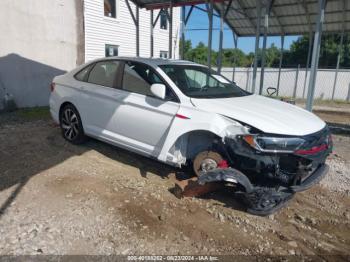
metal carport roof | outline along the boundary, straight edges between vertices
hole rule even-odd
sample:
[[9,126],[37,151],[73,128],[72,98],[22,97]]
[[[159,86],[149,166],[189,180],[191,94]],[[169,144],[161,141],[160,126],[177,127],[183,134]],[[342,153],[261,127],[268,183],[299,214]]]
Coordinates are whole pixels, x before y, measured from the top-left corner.
[[[269,26],[268,35],[298,35],[307,34],[314,29],[317,21],[318,9],[318,0],[273,0],[269,17]],[[255,36],[257,20],[257,7],[256,0],[214,0],[214,8],[218,11],[224,9],[226,13],[225,21],[238,36]],[[325,20],[323,24],[323,32],[341,32],[344,22],[345,31],[350,30],[350,4],[348,0],[328,0],[325,9]],[[169,7],[172,2],[173,7],[186,5],[188,6],[201,4],[209,2],[202,0],[131,0],[137,5],[142,8],[153,9],[165,8]],[[262,6],[267,6],[270,0],[261,0]],[[261,19],[263,19],[264,12],[261,12]]]
[[[269,26],[268,35],[296,35],[307,34],[315,28],[317,20],[318,10],[318,0],[276,0],[272,2],[269,18]],[[229,7],[225,21],[232,27],[238,36],[251,36],[255,35],[257,21],[256,0],[234,0],[232,1],[224,1],[224,3],[214,3],[215,9],[220,10],[224,4],[224,8]],[[343,22],[346,30],[350,29],[350,4],[348,0],[328,0],[326,4],[323,27],[323,32],[342,32]],[[264,6],[268,5],[268,0],[262,1],[262,5]]]

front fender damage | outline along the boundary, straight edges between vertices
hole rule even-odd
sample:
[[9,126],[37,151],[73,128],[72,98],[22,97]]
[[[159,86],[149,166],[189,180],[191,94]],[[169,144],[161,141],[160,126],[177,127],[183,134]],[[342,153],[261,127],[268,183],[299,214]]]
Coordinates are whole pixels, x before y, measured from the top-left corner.
[[244,188],[247,193],[251,193],[254,189],[254,187],[251,183],[247,176],[244,175],[244,174],[237,170],[233,168],[229,168],[225,169],[218,169],[206,172],[207,173],[202,173],[202,174],[198,179],[198,183],[201,185],[212,182],[216,182],[223,181],[231,183],[238,184],[244,187]]
[[235,184],[240,186],[240,190],[235,191],[235,196],[236,196],[243,201],[247,208],[247,212],[255,215],[264,216],[269,215],[275,212],[284,206],[294,196],[294,192],[286,188],[281,188],[278,190],[274,188],[255,186],[251,183],[248,177],[241,172],[233,168],[229,168],[225,169],[218,169],[214,170],[204,173],[198,178],[198,182],[200,185],[204,185],[208,183],[217,182],[226,182]]
[[[257,134],[262,131],[251,129],[244,129],[244,126],[232,125],[226,128],[220,135],[221,140],[215,139],[210,146],[210,150],[217,152],[222,156],[222,161],[218,163],[216,169],[202,172],[198,178],[194,178],[190,181],[185,180],[178,184],[178,191],[180,196],[198,196],[205,193],[219,189],[228,183],[234,186],[234,196],[240,198],[244,203],[247,208],[247,212],[256,215],[265,216],[275,212],[287,204],[293,197],[295,193],[306,190],[318,183],[324,177],[328,171],[328,167],[325,160],[332,150],[332,146],[330,134],[327,127],[313,134],[303,136],[304,144],[297,150],[292,152],[278,151],[269,152],[260,150],[252,146],[242,138],[242,134],[248,133]],[[199,142],[204,141],[201,138]]]

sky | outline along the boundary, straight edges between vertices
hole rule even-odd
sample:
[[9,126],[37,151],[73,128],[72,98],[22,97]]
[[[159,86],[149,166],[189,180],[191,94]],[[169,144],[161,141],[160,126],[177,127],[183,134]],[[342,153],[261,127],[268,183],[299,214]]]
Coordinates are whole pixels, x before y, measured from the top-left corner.
[[[192,47],[196,47],[199,42],[203,42],[206,46],[208,42],[208,30],[207,30],[209,26],[207,13],[197,9],[194,9],[188,21],[186,28],[186,40],[192,40]],[[238,41],[238,48],[245,52],[245,53],[254,52],[255,46],[255,37],[240,37]],[[225,24],[223,48],[232,48],[234,47],[232,31]],[[214,50],[218,50],[219,40],[219,30],[213,30],[213,40],[212,45]],[[267,44],[268,48],[273,42],[279,49],[281,46],[281,37],[268,37]],[[299,36],[286,36],[284,46],[285,49],[289,49],[292,42],[296,40]],[[213,28],[219,29],[220,25],[220,19],[214,15],[213,24]],[[260,40],[260,48],[262,45],[262,37]],[[206,29],[204,30],[190,30],[192,29]],[[187,7],[187,13],[190,8]]]

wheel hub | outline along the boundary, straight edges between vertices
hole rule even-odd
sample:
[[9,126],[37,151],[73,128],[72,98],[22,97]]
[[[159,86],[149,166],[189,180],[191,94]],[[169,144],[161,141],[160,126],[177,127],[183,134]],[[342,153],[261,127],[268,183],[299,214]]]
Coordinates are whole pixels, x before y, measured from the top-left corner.
[[215,160],[210,158],[207,158],[203,160],[201,164],[201,171],[207,172],[214,169],[218,166],[216,161]]

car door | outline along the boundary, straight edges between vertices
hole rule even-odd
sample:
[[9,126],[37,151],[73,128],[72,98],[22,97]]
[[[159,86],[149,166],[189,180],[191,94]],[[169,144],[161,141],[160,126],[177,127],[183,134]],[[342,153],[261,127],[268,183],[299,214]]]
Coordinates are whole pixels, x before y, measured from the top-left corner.
[[164,100],[157,98],[151,93],[151,85],[157,83],[166,84],[155,71],[153,68],[145,64],[135,62],[127,61],[124,66],[122,89],[126,96],[121,98],[122,100],[114,116],[115,125],[117,134],[132,142],[135,147],[140,148],[155,156],[158,154],[165,140],[172,122],[179,108],[179,102],[171,89],[167,85],[167,94]]
[[99,137],[103,137],[114,132],[113,119],[115,112],[120,104],[120,91],[118,91],[121,81],[121,77],[118,77],[118,74],[122,73],[122,63],[115,60],[106,60],[94,64],[85,78],[81,80],[79,88],[80,92],[80,97],[78,101],[84,129],[87,134]]

